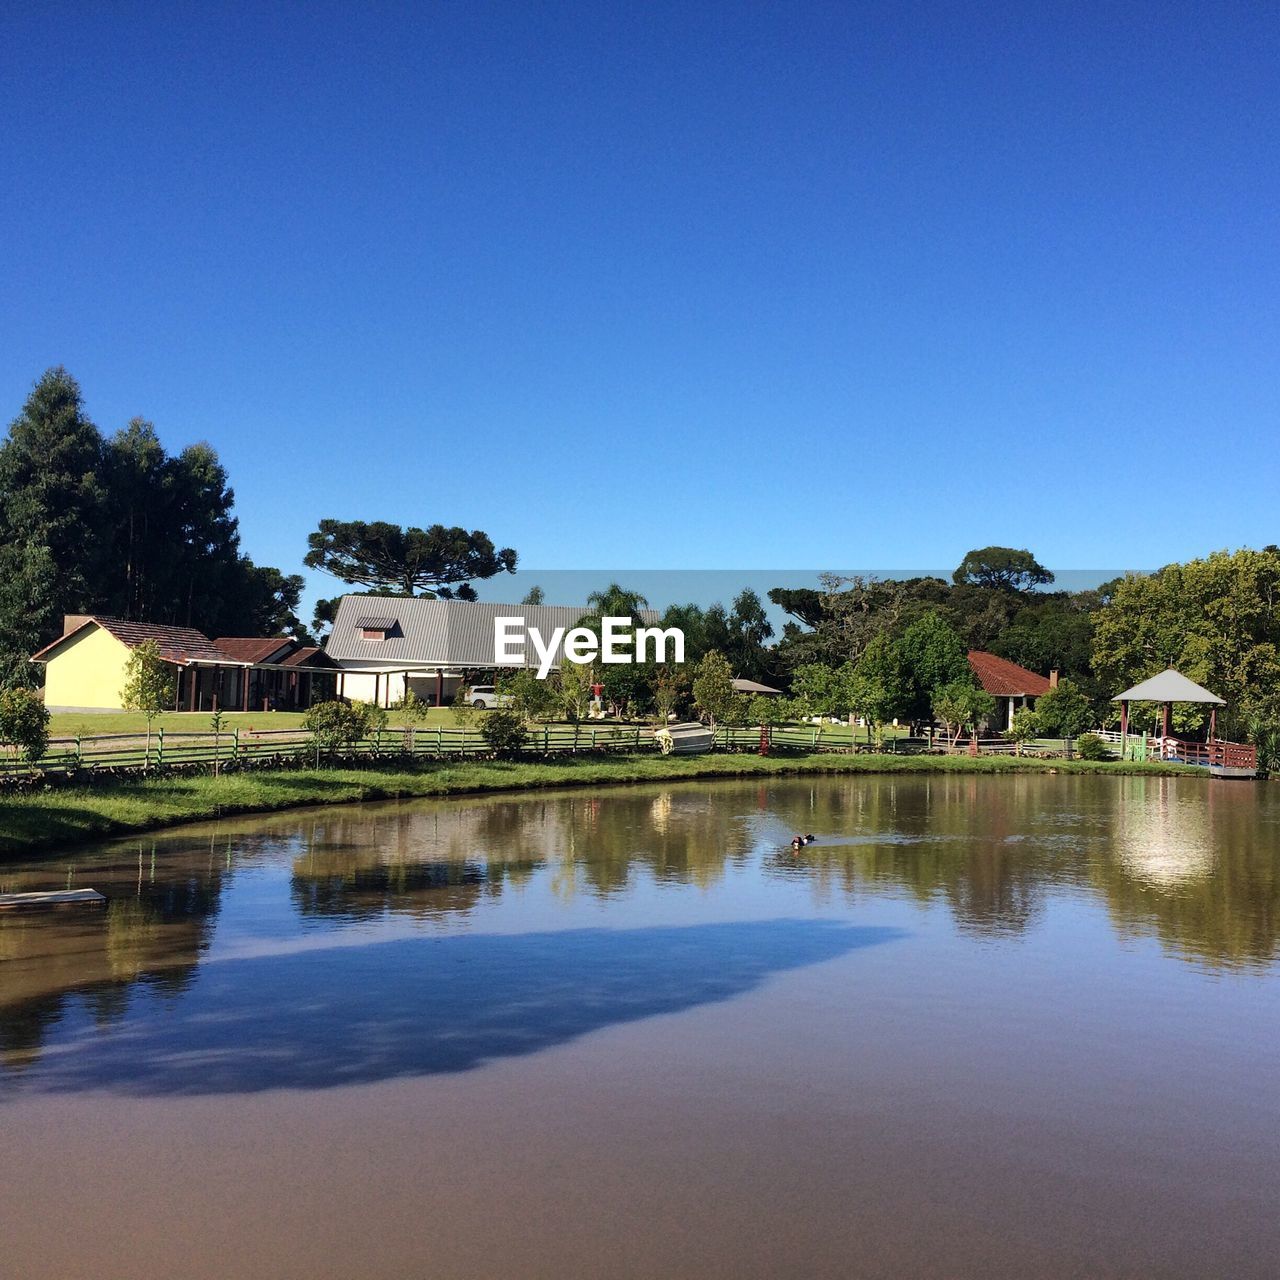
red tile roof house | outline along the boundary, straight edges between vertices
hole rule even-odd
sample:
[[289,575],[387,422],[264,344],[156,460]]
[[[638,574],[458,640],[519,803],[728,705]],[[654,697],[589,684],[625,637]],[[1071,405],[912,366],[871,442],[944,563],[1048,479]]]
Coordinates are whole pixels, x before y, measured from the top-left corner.
[[997,711],[992,723],[985,727],[990,731],[1001,732],[1010,727],[1015,712],[1023,707],[1033,706],[1036,699],[1057,684],[1057,671],[1051,672],[1048,677],[1041,676],[1008,660],[988,652],[975,650],[968,653],[969,664],[980,686],[997,700]]
[[225,710],[303,709],[314,700],[334,697],[337,665],[321,651],[286,637],[222,637],[214,642],[196,629],[135,622],[102,615],[69,615],[64,619],[64,634],[30,659],[45,666],[45,701],[50,710],[119,710],[129,653],[144,641],[155,641],[163,659],[175,668],[176,697],[173,710],[211,711],[215,705]]

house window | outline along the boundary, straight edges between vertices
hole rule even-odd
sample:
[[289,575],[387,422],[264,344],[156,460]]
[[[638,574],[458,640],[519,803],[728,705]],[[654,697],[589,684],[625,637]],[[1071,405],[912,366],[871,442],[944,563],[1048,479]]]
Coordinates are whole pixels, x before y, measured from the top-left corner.
[[360,630],[362,638],[366,640],[381,641],[399,634],[398,620],[394,618],[366,617],[357,620],[357,625]]

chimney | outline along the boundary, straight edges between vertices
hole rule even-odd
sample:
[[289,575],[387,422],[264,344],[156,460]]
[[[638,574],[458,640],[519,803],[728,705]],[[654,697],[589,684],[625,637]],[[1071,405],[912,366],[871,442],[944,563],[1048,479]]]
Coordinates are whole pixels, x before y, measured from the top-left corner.
[[64,614],[63,637],[77,629],[87,622],[91,620],[91,615]]
[[1053,689],[1057,688],[1059,684],[1059,672],[1056,668],[1050,671],[1048,677],[1049,687]]

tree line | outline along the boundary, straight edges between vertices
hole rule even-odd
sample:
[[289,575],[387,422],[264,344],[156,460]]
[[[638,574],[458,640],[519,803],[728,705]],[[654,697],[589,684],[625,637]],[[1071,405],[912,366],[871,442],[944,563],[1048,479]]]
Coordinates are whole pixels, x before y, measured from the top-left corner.
[[[967,658],[970,648],[987,650],[1038,673],[1059,672],[1059,683],[1030,710],[1019,712],[1009,735],[1016,740],[1077,735],[1089,728],[1111,726],[1118,720],[1115,694],[1170,665],[1227,700],[1218,722],[1221,734],[1257,743],[1268,762],[1280,755],[1280,546],[1213,554],[1146,574],[1131,574],[1082,592],[1052,591],[1053,577],[1028,550],[993,547],[968,552],[949,582],[936,576],[904,580],[826,577],[818,590],[773,589],[768,597],[791,615],[776,643],[762,600],[748,589],[729,606],[670,605],[661,615],[662,626],[681,626],[687,636],[685,665],[636,664],[598,667],[585,678],[602,683],[608,710],[621,715],[699,714],[724,723],[776,723],[805,716],[858,717],[875,730],[895,719],[917,727],[938,722],[956,735],[991,719],[997,707],[980,687]],[[575,719],[583,682],[575,672],[548,688],[518,672],[506,682],[520,709],[531,717],[561,715]],[[593,596],[585,625],[602,614],[637,617],[648,601],[616,582]],[[1194,735],[1207,727],[1206,707],[1175,707],[1175,729]],[[783,697],[745,697],[731,687],[735,675],[783,689]],[[1156,729],[1160,708],[1138,704],[1130,709],[1134,728]]]
[[[1264,744],[1275,741],[1280,723],[1280,548],[1223,552],[1074,592],[1055,589],[1054,577],[1028,549],[993,546],[969,551],[951,576],[904,579],[824,575],[817,588],[776,588],[767,595],[789,618],[777,637],[760,596],[746,589],[727,605],[672,604],[661,615],[662,626],[680,626],[687,640],[684,667],[610,665],[591,674],[619,715],[697,711],[725,720],[790,712],[855,714],[875,725],[895,719],[973,724],[989,710],[966,662],[968,649],[987,650],[1036,672],[1058,671],[1066,691],[1048,699],[1038,727],[1114,720],[1114,693],[1170,665],[1227,699],[1222,730]],[[0,688],[34,683],[29,655],[59,634],[63,614],[100,612],[144,622],[191,626],[207,634],[308,634],[296,614],[304,580],[243,555],[228,475],[207,442],[167,454],[150,422],[136,418],[108,437],[85,414],[79,385],[62,367],[41,377],[0,446]],[[323,519],[309,538],[304,562],[372,595],[475,599],[472,582],[516,571],[517,554],[479,530]],[[649,601],[615,582],[591,597],[586,618],[637,615]],[[723,671],[783,689],[791,701],[752,704],[727,690]],[[1204,709],[1178,708],[1176,725],[1188,731],[1202,727]],[[331,621],[336,599],[317,605],[317,630]],[[1154,718],[1154,708],[1133,708],[1134,724]]]
[[101,613],[134,621],[193,627],[211,636],[234,634],[306,634],[296,614],[304,579],[254,562],[241,551],[232,487],[213,447],[202,441],[168,454],[151,423],[137,417],[112,435],[104,435],[85,412],[80,385],[64,368],[49,369],[36,384],[0,448],[0,687],[33,684],[37,675],[27,658],[60,634],[64,614]]
[[[1280,548],[1270,547],[1225,551],[1146,574],[1131,574],[1079,592],[1055,589],[1055,578],[1028,549],[993,546],[969,550],[951,576],[902,579],[824,575],[817,588],[774,588],[768,598],[789,616],[778,638],[759,595],[746,589],[728,605],[672,604],[661,615],[662,626],[680,626],[686,637],[685,666],[623,665],[598,667],[590,680],[603,684],[606,704],[618,715],[699,712],[729,722],[791,714],[854,715],[875,726],[894,719],[972,729],[994,711],[967,662],[968,650],[986,650],[1037,673],[1059,672],[1059,686],[1013,726],[1016,737],[1070,735],[1116,722],[1115,693],[1171,665],[1226,699],[1221,731],[1271,750],[1280,728]],[[515,571],[515,551],[497,549],[484,533],[323,521],[311,540],[306,563],[377,594],[475,598],[467,580]],[[585,625],[603,614],[636,617],[650,602],[617,582],[591,596]],[[514,676],[520,705],[536,716],[573,708],[578,696],[576,676],[562,699]],[[730,688],[733,675],[783,689],[786,701],[746,700]],[[1178,707],[1175,725],[1189,733],[1204,729],[1205,708]],[[1155,728],[1156,707],[1132,707],[1134,726]],[[703,676],[701,702],[693,690],[697,675]],[[536,587],[524,603],[542,603]]]

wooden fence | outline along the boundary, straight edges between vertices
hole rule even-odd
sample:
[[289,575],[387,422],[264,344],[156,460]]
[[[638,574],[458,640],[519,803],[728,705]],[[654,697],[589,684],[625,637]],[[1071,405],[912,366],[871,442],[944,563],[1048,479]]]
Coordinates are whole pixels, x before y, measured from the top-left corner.
[[[385,728],[372,736],[332,752],[322,749],[305,729],[255,730],[233,729],[220,734],[158,729],[149,742],[138,732],[55,738],[38,764],[30,765],[12,756],[0,757],[0,784],[101,774],[133,774],[143,770],[204,771],[258,767],[298,767],[328,759],[346,762],[407,759],[430,760],[489,757],[494,753],[478,730],[443,727]],[[653,726],[553,724],[531,727],[525,744],[517,754],[525,758],[594,753],[658,751]],[[952,743],[945,735],[923,738],[887,736],[880,745],[825,733],[813,725],[774,727],[769,733],[769,751],[815,753],[968,754],[969,738]],[[760,728],[716,726],[716,750],[753,753],[761,748]],[[1044,740],[1023,745],[1021,754],[1028,756],[1073,756],[1072,740]],[[1017,747],[1003,738],[979,740],[980,754],[1015,754]]]
[[[143,770],[204,770],[315,764],[323,758],[338,757],[344,760],[438,759],[488,756],[494,753],[478,731],[441,727],[422,727],[415,729],[386,729],[332,752],[319,747],[313,736],[301,729],[249,731],[231,730],[223,733],[156,730],[148,746],[145,736],[134,733],[52,738],[45,754],[34,766],[12,756],[0,760],[0,781],[41,777],[54,778],[97,773],[133,773]],[[591,726],[547,725],[532,727],[520,755],[530,757],[565,754],[657,750],[652,729],[644,726]]]
[[[815,753],[866,754],[941,754],[964,755],[970,752],[970,740],[966,735],[954,742],[944,733],[935,734],[932,738],[886,735],[882,742],[853,741],[821,732],[818,728],[807,726],[782,726],[770,730],[771,750],[796,750]],[[760,743],[760,728],[729,728],[722,726],[716,728],[716,745],[718,749],[739,750],[757,750]],[[1074,739],[1043,739],[1022,744],[1021,754],[1030,757],[1064,756],[1069,758],[1074,755]],[[979,753],[985,755],[1018,755],[1018,745],[1003,738],[983,738],[976,743]]]

